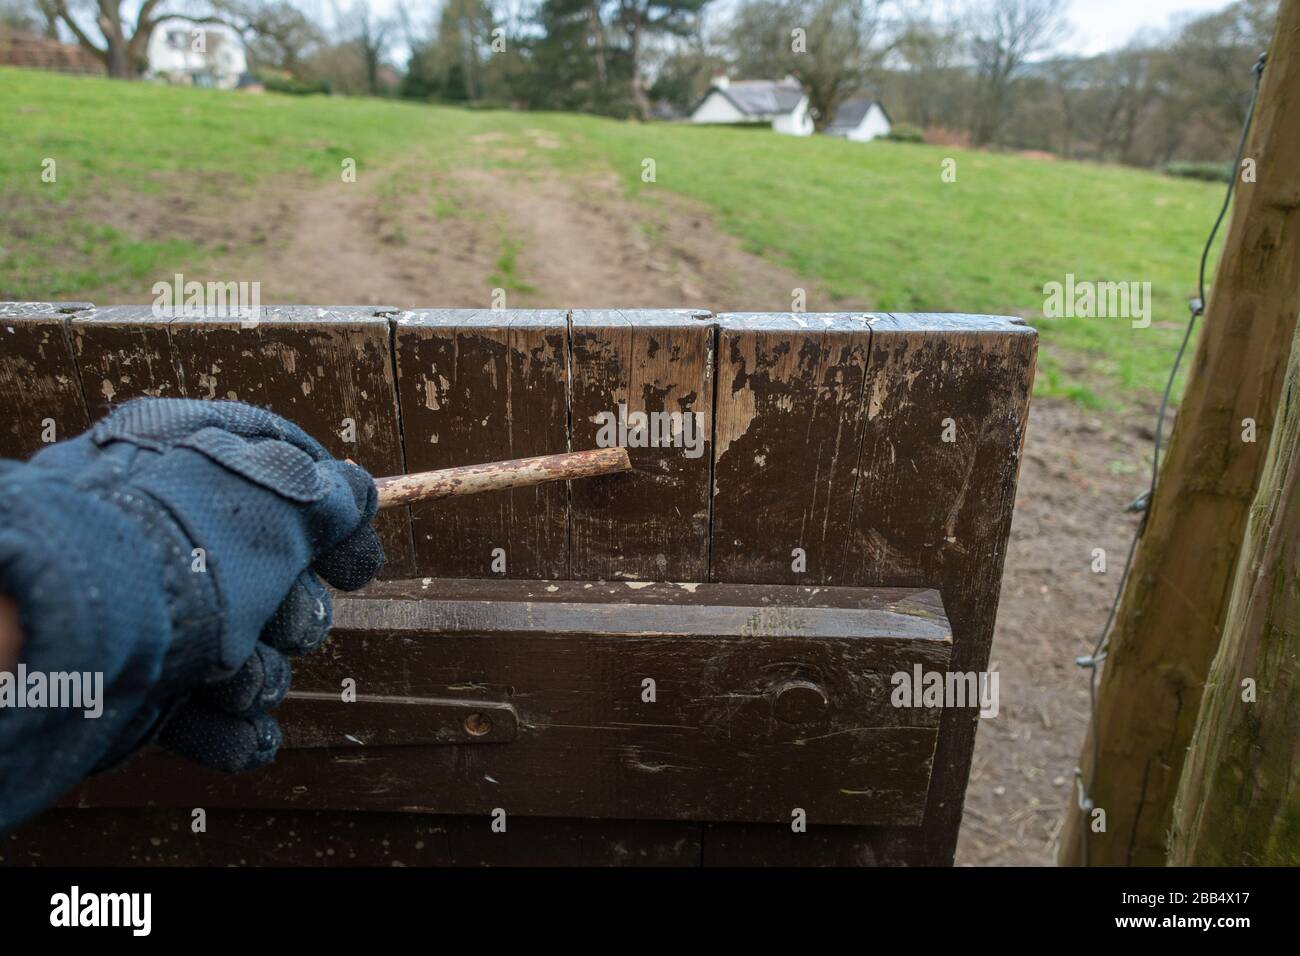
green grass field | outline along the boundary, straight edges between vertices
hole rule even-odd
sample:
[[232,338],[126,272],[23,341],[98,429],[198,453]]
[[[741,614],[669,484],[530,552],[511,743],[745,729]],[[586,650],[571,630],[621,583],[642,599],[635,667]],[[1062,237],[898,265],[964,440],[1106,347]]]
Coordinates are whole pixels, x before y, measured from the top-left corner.
[[[428,178],[461,164],[554,165],[562,170],[613,169],[632,193],[674,192],[702,203],[744,246],[837,295],[875,310],[1013,313],[1027,317],[1044,335],[1037,391],[1101,405],[1127,405],[1160,389],[1186,316],[1201,245],[1221,200],[1221,187],[1125,169],[901,143],[854,144],[820,137],[795,139],[757,131],[621,122],[576,115],[463,110],[365,99],[241,95],[0,69],[0,290],[26,298],[67,298],[82,290],[128,287],[169,275],[178,257],[222,252],[160,237],[138,242],[90,213],[93,198],[129,205],[133,197],[172,189],[190,173],[237,188],[288,175],[337,176],[342,158],[355,157],[359,168],[395,162]],[[1122,318],[1043,318],[1044,283],[1063,280],[1068,272],[1080,280],[1152,283],[1152,326],[1139,330]],[[46,261],[51,249],[76,250],[75,265],[51,270]],[[57,160],[57,182],[42,182],[42,161]],[[956,159],[957,182],[942,182],[941,163]],[[563,142],[565,149],[539,148],[538,130]],[[655,182],[641,181],[645,159],[655,160]],[[515,249],[503,253],[501,273],[513,272]],[[454,211],[454,198],[440,197],[439,213]],[[496,150],[480,148],[489,133]]]

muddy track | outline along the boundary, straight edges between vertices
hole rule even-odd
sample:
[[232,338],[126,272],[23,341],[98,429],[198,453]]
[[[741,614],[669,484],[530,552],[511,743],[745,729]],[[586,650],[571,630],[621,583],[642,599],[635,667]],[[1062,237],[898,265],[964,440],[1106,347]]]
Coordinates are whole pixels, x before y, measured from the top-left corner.
[[378,172],[355,184],[321,183],[277,192],[275,236],[257,255],[224,266],[263,281],[263,301],[466,308],[493,306],[495,290],[504,290],[506,307],[643,308],[702,308],[716,310],[788,310],[796,287],[808,290],[809,310],[846,307],[826,300],[819,307],[816,285],[741,249],[737,240],[721,232],[689,202],[664,197],[649,202],[628,198],[613,175],[581,177],[497,169],[470,169],[436,180],[431,193],[404,194],[400,188],[385,189]]

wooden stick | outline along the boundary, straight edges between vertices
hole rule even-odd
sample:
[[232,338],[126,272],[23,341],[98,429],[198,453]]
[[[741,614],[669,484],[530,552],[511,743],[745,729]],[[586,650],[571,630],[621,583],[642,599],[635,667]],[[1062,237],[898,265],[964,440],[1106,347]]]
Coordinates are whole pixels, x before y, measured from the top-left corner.
[[584,478],[630,471],[631,465],[626,449],[621,446],[452,468],[409,475],[375,478],[380,509],[489,491],[530,486],[552,481]]

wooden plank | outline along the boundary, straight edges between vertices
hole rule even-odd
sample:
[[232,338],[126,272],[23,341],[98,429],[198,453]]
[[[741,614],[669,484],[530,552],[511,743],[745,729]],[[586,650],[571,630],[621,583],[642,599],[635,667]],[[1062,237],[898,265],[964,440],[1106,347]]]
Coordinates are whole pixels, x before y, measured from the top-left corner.
[[[396,318],[395,333],[397,380],[409,471],[414,472],[569,451],[566,381],[567,316],[557,311],[444,310],[405,312]],[[440,576],[494,576],[494,554],[501,549],[507,578],[565,577],[568,569],[567,491],[562,483],[481,494],[462,500],[412,505],[417,574]]]
[[47,438],[56,441],[75,436],[86,429],[89,423],[66,331],[68,316],[93,307],[88,303],[26,303],[0,302],[0,458],[26,458],[41,448]]
[[[569,582],[388,582],[336,601],[336,631],[325,648],[296,665],[295,690],[337,694],[344,678],[353,678],[359,695],[472,699],[510,703],[518,713],[518,735],[511,742],[472,746],[389,746],[283,750],[274,765],[248,775],[211,774],[162,755],[139,759],[117,773],[87,782],[77,798],[82,805],[133,805],[145,785],[158,804],[385,810],[483,814],[500,805],[514,815],[651,819],[788,821],[795,807],[817,823],[917,823],[923,810],[940,708],[892,706],[890,677],[898,671],[945,670],[952,638],[934,591],[847,591],[793,587]],[[644,699],[646,678],[655,681],[654,701]],[[313,738],[290,727],[286,737]]]
[[715,453],[711,579],[721,581],[841,583],[850,564],[847,552],[854,485],[867,417],[862,415],[871,324],[876,317],[865,314],[725,314],[718,317],[717,447]]
[[[712,417],[714,327],[705,313],[680,310],[628,311],[578,310],[571,314],[571,394],[572,448],[585,449],[609,443],[612,431],[618,443],[627,445],[634,473],[570,483],[571,577],[580,579],[701,580],[707,578]],[[650,416],[645,427],[639,429],[639,416]]]
[[493,832],[491,816],[446,816],[415,814],[206,808],[206,832],[193,833],[192,807],[156,809],[55,809],[0,839],[0,866],[491,866],[694,866],[700,864],[700,826],[676,822],[507,817],[505,832]]
[[[1037,333],[1019,321],[996,317],[916,314],[871,316],[868,368],[861,417],[863,424],[859,473],[854,480],[847,547],[839,553],[838,564],[809,565],[809,579],[863,586],[939,587],[954,634],[952,671],[979,672],[987,666],[1034,368]],[[943,712],[925,818],[915,829],[841,828],[833,841],[790,840],[772,828],[736,826],[725,841],[706,842],[706,861],[715,864],[744,864],[757,847],[790,854],[781,861],[806,865],[832,865],[857,852],[865,861],[878,849],[900,861],[947,865],[953,858],[978,717],[975,709],[946,708]],[[769,552],[766,567],[719,545],[720,531],[715,527],[713,578],[786,580],[786,556]],[[798,513],[785,512],[789,530],[771,527],[772,536],[792,537],[802,525]],[[724,372],[719,371],[719,445],[722,451]],[[942,441],[946,418],[953,419],[955,442]],[[726,509],[715,499],[715,515]]]
[[[263,307],[255,325],[232,318],[173,318],[167,327],[175,363],[187,398],[236,399],[265,407],[297,423],[336,456],[351,458],[376,476],[399,474],[405,469],[391,358],[387,310],[370,307],[286,307]],[[409,510],[395,507],[380,514],[375,523],[387,554],[383,577],[410,577],[414,572]],[[90,322],[81,327],[89,335]]]
[[[1036,347],[1036,333],[1025,325],[997,317],[916,314],[892,316],[873,322],[873,372],[864,415],[872,426],[866,430],[860,479],[855,491],[852,583],[926,584],[961,583],[968,594],[972,587],[998,593],[1000,554],[1013,500]],[[966,573],[995,558],[998,563],[972,579]]]
[[90,310],[73,316],[70,326],[73,349],[85,391],[86,404],[92,419],[97,420],[122,403],[138,397],[183,397],[185,392],[167,328],[171,317],[155,315],[150,306],[115,306]]
[[[964,672],[982,672],[988,665],[1038,347],[1036,331],[1019,321],[995,316],[893,315],[874,324],[871,344],[873,372],[862,472],[856,492],[852,550],[859,561],[851,583],[867,586],[880,583],[940,587],[954,634],[952,669]],[[978,718],[974,709],[947,708],[943,714],[934,777],[921,834],[930,860],[949,864],[955,849]],[[944,419],[953,419],[955,442],[943,442]]]

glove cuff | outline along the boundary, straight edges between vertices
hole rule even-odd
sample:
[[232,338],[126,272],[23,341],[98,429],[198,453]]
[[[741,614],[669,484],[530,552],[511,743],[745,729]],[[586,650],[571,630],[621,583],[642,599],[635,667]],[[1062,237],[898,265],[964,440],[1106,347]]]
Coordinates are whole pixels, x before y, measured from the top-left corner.
[[126,756],[156,729],[166,703],[186,684],[193,684],[202,659],[212,660],[219,636],[215,601],[203,591],[212,584],[176,561],[188,553],[175,525],[160,536],[171,521],[150,502],[112,494],[103,496],[21,468],[0,468],[0,590],[17,603],[24,640],[17,657],[28,675],[40,675],[52,689],[54,675],[74,675],[85,707],[58,706],[51,693],[40,705],[0,708],[0,750],[8,754],[0,787],[0,812],[7,808],[16,819],[0,819],[0,832],[54,800],[87,773]]

